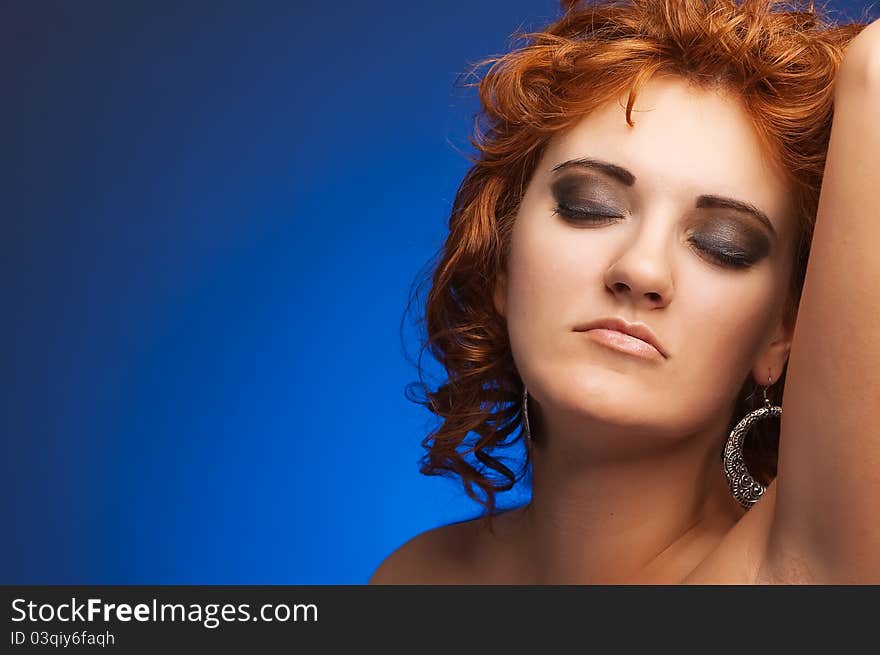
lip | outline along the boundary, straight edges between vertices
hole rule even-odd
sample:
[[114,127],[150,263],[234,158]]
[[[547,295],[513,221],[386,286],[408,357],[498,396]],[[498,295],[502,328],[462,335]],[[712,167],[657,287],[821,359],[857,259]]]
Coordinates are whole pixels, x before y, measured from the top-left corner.
[[614,349],[652,359],[664,359],[668,358],[666,351],[651,329],[645,323],[631,323],[619,317],[604,317],[576,327],[575,331],[587,333],[592,339]]

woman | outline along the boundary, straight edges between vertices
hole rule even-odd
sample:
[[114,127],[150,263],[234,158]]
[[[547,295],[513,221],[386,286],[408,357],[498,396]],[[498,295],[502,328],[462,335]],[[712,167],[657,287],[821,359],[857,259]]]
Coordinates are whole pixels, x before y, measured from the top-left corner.
[[[880,575],[880,439],[880,259],[872,246],[880,242],[880,126],[880,22],[833,27],[810,6],[785,12],[768,0],[638,0],[597,3],[564,2],[565,15],[523,47],[499,58],[478,86],[488,124],[475,132],[478,155],[457,194],[444,253],[435,273],[426,311],[428,344],[450,377],[424,403],[445,421],[427,440],[423,473],[459,475],[469,495],[485,505],[486,516],[427,531],[395,550],[374,573],[370,583],[428,584],[879,583]],[[496,514],[495,493],[513,487],[531,464],[532,500],[525,506]],[[526,444],[526,464],[515,475],[499,453],[518,442]]]

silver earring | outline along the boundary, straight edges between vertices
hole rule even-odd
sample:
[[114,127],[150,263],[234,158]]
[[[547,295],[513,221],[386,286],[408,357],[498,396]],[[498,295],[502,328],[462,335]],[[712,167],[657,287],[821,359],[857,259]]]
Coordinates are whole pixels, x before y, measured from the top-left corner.
[[741,420],[731,432],[727,439],[723,453],[724,469],[729,489],[741,506],[748,509],[764,494],[766,488],[752,477],[746,466],[743,456],[743,444],[746,433],[753,424],[761,420],[781,416],[782,410],[781,406],[773,406],[767,395],[767,389],[771,386],[770,382],[763,388],[764,406],[749,413]]
[[528,447],[533,444],[529,423],[528,414],[528,392],[525,386],[524,387],[522,406],[522,411],[523,423],[522,432]]

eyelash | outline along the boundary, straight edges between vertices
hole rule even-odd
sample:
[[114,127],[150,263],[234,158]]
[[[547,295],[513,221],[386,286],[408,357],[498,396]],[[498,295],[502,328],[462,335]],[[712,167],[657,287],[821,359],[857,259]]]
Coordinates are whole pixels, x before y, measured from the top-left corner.
[[[562,204],[558,203],[552,213],[560,215],[569,220],[605,224],[622,217],[615,215],[573,209]],[[718,263],[732,268],[743,269],[750,267],[753,263],[747,256],[732,254],[718,250],[711,249],[700,245],[698,241],[691,240],[692,243]],[[594,218],[607,219],[602,221],[593,220]]]

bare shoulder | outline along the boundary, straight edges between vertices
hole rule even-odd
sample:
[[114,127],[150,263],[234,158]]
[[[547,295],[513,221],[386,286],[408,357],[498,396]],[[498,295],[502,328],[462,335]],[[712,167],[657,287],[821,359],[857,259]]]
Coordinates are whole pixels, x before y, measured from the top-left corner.
[[467,584],[467,566],[477,528],[477,518],[430,529],[411,538],[387,556],[371,576],[368,584],[393,585]]

